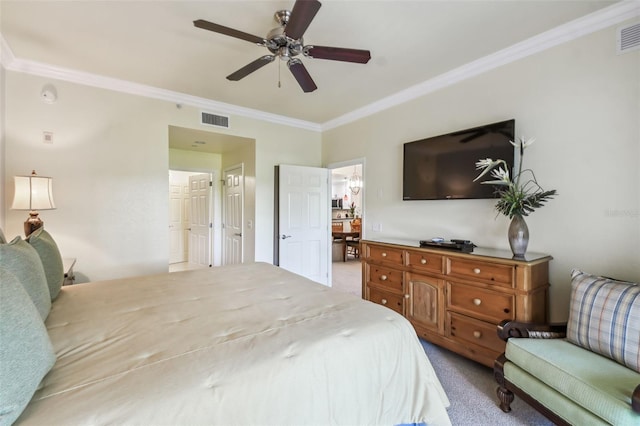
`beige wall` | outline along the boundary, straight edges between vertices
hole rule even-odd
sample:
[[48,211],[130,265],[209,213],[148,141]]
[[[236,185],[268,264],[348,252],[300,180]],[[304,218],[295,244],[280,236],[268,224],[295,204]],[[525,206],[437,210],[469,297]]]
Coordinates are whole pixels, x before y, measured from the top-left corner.
[[169,149],[169,170],[176,170],[194,172],[207,172],[220,171],[222,160],[222,155],[218,153],[207,153],[175,149]]
[[[323,133],[323,165],[358,157],[366,157],[366,221],[365,237],[404,237],[415,240],[437,236],[472,239],[477,245],[509,249],[506,238],[508,219],[503,216],[496,217],[493,200],[402,201],[402,146],[405,142],[515,117],[517,135],[535,136],[538,140],[525,153],[525,166],[533,169],[544,189],[558,189],[559,196],[527,218],[530,231],[530,251],[549,253],[554,257],[550,267],[552,320],[566,320],[570,287],[569,275],[572,268],[630,280],[640,280],[640,51],[617,56],[615,50],[615,28],[610,28],[518,61],[381,113]],[[372,232],[372,225],[381,224],[381,232]]]
[[[64,255],[77,258],[76,271],[80,281],[95,280],[166,271],[168,262],[168,174],[169,167],[168,126],[172,125],[203,130],[210,130],[199,124],[199,109],[186,106],[178,108],[172,103],[8,71],[5,77],[6,128],[5,189],[4,203],[9,203],[13,198],[12,176],[36,169],[40,174],[54,177],[54,195],[58,209],[41,212],[46,228],[52,232]],[[268,260],[272,259],[273,185],[273,166],[281,162],[308,165],[320,165],[320,135],[315,132],[233,116],[233,127],[223,132],[256,140],[256,181],[263,180],[256,187],[255,216],[255,251],[257,259]],[[28,213],[6,209],[6,232],[10,238],[22,233],[22,223]],[[58,101],[50,105],[42,103],[39,96],[42,86],[51,82],[57,87]],[[53,131],[54,143],[50,145],[41,142],[43,131]]]

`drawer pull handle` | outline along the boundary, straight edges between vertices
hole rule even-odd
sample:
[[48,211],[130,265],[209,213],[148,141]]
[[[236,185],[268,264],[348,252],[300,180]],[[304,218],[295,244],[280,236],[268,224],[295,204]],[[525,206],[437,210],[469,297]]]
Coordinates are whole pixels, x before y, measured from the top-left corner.
[[480,274],[481,270],[478,268],[474,268],[473,271],[475,274]]
[[409,299],[410,297],[410,295],[408,294],[406,294],[404,295],[405,299]]
[[385,252],[384,252],[380,255],[383,257],[387,257],[387,253]]
[[477,306],[480,306],[482,302],[481,299],[477,298],[473,299],[473,304]]
[[420,263],[424,265],[425,264],[427,264],[427,259],[422,258],[420,262]]
[[388,279],[387,275],[381,275],[380,278],[382,281],[386,281]]
[[387,304],[387,300],[386,299],[382,299],[381,302],[382,305],[386,305]]
[[474,331],[473,334],[474,337],[478,339],[482,337],[482,333],[479,331]]

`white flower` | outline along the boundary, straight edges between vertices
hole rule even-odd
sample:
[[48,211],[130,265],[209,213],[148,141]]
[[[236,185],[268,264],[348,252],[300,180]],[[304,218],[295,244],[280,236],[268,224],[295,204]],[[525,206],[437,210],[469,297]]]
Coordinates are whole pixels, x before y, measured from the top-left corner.
[[494,161],[490,158],[485,158],[487,159],[483,159],[479,160],[475,163],[477,171],[478,170],[493,165]]
[[510,178],[508,170],[502,167],[500,167],[496,169],[493,169],[491,175],[495,178],[501,181],[506,182],[510,182]]
[[518,148],[522,151],[523,150],[535,142],[536,139],[534,138],[525,139],[524,135],[523,137],[522,135],[517,142],[511,141],[510,142],[514,147]]

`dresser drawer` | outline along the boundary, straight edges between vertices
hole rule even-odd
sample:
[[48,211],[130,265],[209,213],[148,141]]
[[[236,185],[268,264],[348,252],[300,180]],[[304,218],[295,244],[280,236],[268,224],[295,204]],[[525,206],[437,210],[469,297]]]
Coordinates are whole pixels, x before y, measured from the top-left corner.
[[415,251],[406,251],[405,255],[406,257],[406,265],[416,271],[425,272],[429,272],[437,274],[442,274],[443,270],[443,256],[438,254]]
[[403,250],[399,249],[385,247],[379,246],[368,246],[368,250],[367,257],[369,261],[392,263],[398,265],[399,267],[403,265]]
[[489,281],[494,284],[509,287],[513,287],[514,277],[514,266],[491,263],[483,263],[472,260],[453,258],[447,258],[447,266],[446,275],[470,278],[475,280],[479,279]]
[[513,295],[462,284],[458,283],[447,282],[447,295],[448,309],[463,313],[492,322],[496,324],[506,319],[512,320],[515,319],[515,310],[514,308],[515,296]]
[[374,287],[368,287],[368,300],[378,304],[382,305],[391,309],[397,312],[402,315],[404,314],[403,309],[404,295],[400,295],[380,290]]
[[495,324],[485,322],[453,313],[449,314],[449,331],[450,337],[489,349],[499,353],[504,352],[505,346],[505,342],[498,337]]
[[403,272],[389,267],[377,265],[367,265],[367,269],[368,281],[397,292],[403,292]]

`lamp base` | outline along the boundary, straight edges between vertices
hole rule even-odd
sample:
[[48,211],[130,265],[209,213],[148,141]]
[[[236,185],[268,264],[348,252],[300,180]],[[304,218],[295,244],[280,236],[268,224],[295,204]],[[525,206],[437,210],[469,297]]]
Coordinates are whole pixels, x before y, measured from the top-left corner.
[[25,236],[27,237],[36,230],[43,227],[43,222],[38,216],[39,213],[36,211],[29,211],[29,217],[24,223],[24,228]]

